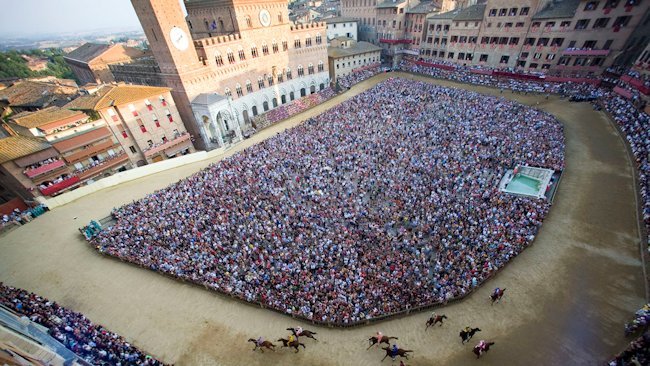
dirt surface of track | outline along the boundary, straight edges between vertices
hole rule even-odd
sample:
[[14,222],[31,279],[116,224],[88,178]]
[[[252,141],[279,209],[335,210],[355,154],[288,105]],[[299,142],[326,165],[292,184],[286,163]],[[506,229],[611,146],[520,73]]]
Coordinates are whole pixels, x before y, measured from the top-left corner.
[[[398,336],[400,346],[414,351],[408,365],[463,365],[476,362],[470,348],[480,339],[494,340],[496,344],[481,361],[481,365],[602,365],[609,356],[621,350],[628,340],[623,337],[623,324],[644,302],[644,284],[640,260],[633,173],[623,142],[603,113],[594,111],[588,103],[572,103],[554,98],[518,95],[507,91],[502,96],[549,111],[564,123],[566,138],[566,169],[553,206],[533,246],[514,259],[500,274],[464,301],[435,311],[448,316],[444,326],[423,331],[429,313],[419,313],[367,326],[346,330],[318,327],[266,310],[243,304],[199,287],[179,282],[147,270],[100,255],[83,241],[76,229],[91,220],[106,216],[113,207],[132,201],[207,166],[210,162],[195,163],[106,189],[59,208],[0,238],[0,281],[39,293],[106,326],[165,362],[181,365],[379,365],[384,352],[376,349],[366,350],[368,337],[380,329],[385,335]],[[497,95],[499,90],[463,85],[404,74],[388,73],[367,80],[327,102],[259,133],[230,150],[226,156],[322,112],[388,77],[400,76]],[[254,352],[246,339],[262,335],[273,340],[287,335],[286,327],[300,325],[318,333],[319,344],[305,338],[307,349],[297,354],[287,349],[264,353]],[[466,324],[483,329],[468,345],[461,345],[458,333]],[[489,292],[496,286],[508,289],[502,302],[491,308],[488,299]]]

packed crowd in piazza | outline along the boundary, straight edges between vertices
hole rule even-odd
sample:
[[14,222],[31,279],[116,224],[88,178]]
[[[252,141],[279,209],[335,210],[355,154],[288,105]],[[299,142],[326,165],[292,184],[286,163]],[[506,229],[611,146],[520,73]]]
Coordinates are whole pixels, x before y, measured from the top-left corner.
[[506,169],[521,164],[562,170],[564,166],[564,142],[561,124],[546,113],[499,98],[402,79],[390,79],[320,115],[222,161],[186,179],[111,212],[118,222],[95,239],[93,245],[101,252],[253,302],[313,320],[345,324],[463,296],[531,244],[550,206],[546,201],[499,194],[496,186]]
[[122,337],[106,329],[102,326],[94,323],[81,314],[67,309],[48,299],[15,287],[8,286],[0,282],[0,305],[4,306],[19,314],[28,318],[32,321],[48,328],[49,334],[70,350],[88,362],[94,365],[130,365],[155,366],[165,365],[130,344]]

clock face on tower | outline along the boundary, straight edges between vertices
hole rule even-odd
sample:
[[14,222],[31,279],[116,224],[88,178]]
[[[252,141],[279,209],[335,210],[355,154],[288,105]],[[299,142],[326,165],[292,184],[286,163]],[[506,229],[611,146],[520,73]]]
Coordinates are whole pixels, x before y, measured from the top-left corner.
[[181,51],[183,51],[187,49],[189,45],[189,38],[185,32],[181,28],[174,26],[170,31],[170,38],[174,47]]
[[263,25],[261,26],[268,27],[271,23],[271,17],[269,11],[265,9],[264,9],[260,11],[259,15],[260,23]]

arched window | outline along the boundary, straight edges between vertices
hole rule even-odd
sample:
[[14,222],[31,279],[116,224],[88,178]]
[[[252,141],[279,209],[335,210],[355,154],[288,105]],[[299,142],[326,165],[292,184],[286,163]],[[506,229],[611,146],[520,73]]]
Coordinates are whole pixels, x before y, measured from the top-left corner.
[[299,65],[297,69],[298,71],[298,76],[300,77],[304,76],[304,70],[302,65]]
[[220,53],[221,52],[217,52],[219,51],[215,52],[215,61],[217,66],[223,66],[224,64],[223,58],[222,57]]
[[270,86],[274,85],[274,80],[273,75],[267,75],[267,77],[268,85]]
[[292,72],[290,68],[287,68],[286,71],[287,80],[291,80],[292,78]]
[[308,35],[307,34],[305,41],[305,46],[307,47],[311,47],[312,45],[312,40],[310,36]]
[[278,81],[278,83],[282,83],[284,81],[284,77],[283,72],[282,70],[281,72],[277,73],[276,77]]
[[236,93],[238,97],[242,97],[243,96],[243,92],[242,88],[240,84],[237,84],[236,87]]
[[258,87],[259,89],[263,89],[265,87],[264,80],[264,79],[261,75],[258,79]]
[[250,80],[247,80],[246,83],[246,89],[248,93],[252,93],[253,91],[253,89],[252,84]]
[[234,55],[232,51],[233,50],[228,49],[227,53],[227,57],[230,64],[236,63]]
[[278,21],[278,23],[282,23],[283,22],[283,18],[282,13],[278,13],[277,17]]
[[277,43],[274,39],[272,42],[272,47],[273,53],[277,53],[279,52],[279,48]]
[[224,93],[227,97],[232,97],[232,93],[230,89],[227,87],[226,86]]
[[219,28],[222,32],[225,31],[225,28],[223,20],[220,17],[218,21],[219,25]]
[[315,40],[316,40],[316,44],[319,45],[322,43],[322,38],[320,34],[317,34]]
[[298,49],[301,48],[301,41],[300,39],[296,37],[294,40],[294,48]]
[[262,51],[264,56],[265,56],[269,55],[269,50],[267,45],[265,41],[262,45]]
[[288,42],[285,40],[286,41],[282,41],[282,47],[283,51],[287,51],[288,49]]
[[321,59],[318,64],[318,72],[323,72],[324,70],[324,63]]
[[240,46],[239,47],[238,52],[239,60],[245,60],[246,58],[244,49]]
[[253,58],[259,57],[258,56],[258,51],[256,46],[254,44],[251,48],[251,54]]
[[314,66],[311,62],[308,66],[308,74],[310,75],[314,74]]
[[252,26],[252,22],[250,17],[248,16],[246,16],[245,19],[247,27],[251,28]]

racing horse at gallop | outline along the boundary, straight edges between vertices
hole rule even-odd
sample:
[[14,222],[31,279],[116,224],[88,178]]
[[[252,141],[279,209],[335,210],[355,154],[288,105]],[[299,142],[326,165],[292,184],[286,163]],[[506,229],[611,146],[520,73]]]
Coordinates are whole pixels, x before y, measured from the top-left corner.
[[495,342],[486,342],[485,340],[481,340],[473,349],[473,353],[477,356],[477,360],[483,354],[488,352],[491,346],[495,344]]
[[439,327],[443,325],[443,319],[447,319],[446,315],[438,315],[434,313],[433,313],[426,323],[426,326],[425,331],[431,326],[433,326],[438,323],[440,323]]
[[369,345],[368,349],[377,344],[385,343],[390,346],[390,340],[398,340],[398,337],[391,337],[383,335],[378,336],[380,337],[374,336],[373,336],[368,339]]
[[503,296],[506,289],[506,288],[501,289],[497,287],[494,291],[490,296],[491,301],[491,305],[494,305],[495,301],[497,304],[501,299]]

